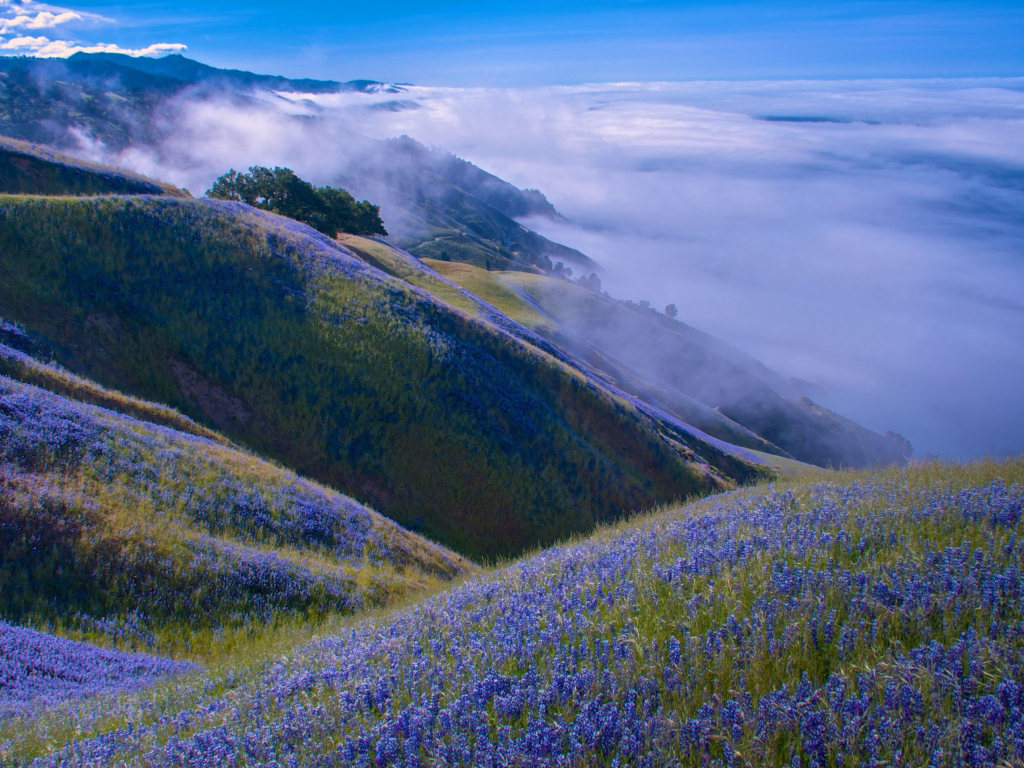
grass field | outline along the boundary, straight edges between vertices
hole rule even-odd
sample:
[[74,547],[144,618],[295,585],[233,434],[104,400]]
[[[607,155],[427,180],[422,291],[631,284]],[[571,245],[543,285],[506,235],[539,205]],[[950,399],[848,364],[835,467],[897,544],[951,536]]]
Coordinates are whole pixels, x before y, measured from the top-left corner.
[[336,614],[349,614],[437,584],[474,568],[460,557],[411,534],[356,502],[228,445],[145,422],[77,402],[0,375],[0,613],[6,621],[49,629],[65,636],[128,649],[204,657],[278,624],[320,622]]
[[1022,680],[1024,565],[1022,530],[1024,461],[932,464],[874,473],[825,473],[730,493],[630,520],[476,577],[414,604],[341,624],[280,656],[246,658],[145,691],[92,699],[4,727],[2,755],[12,765],[267,765],[644,765],[823,766],[862,765],[1007,766],[1024,759],[1024,686]]

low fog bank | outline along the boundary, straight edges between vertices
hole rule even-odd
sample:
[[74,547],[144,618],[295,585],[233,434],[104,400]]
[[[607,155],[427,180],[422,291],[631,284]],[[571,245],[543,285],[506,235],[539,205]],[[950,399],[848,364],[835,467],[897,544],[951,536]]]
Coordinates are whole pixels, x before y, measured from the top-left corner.
[[679,306],[679,319],[726,340],[780,372],[821,386],[820,402],[877,431],[897,430],[910,439],[918,455],[1008,453],[1024,449],[1024,190],[1024,81],[628,84],[518,90],[413,88],[396,97],[346,94],[287,99],[267,95],[261,100],[178,99],[165,110],[169,139],[156,151],[131,151],[113,158],[94,145],[93,155],[173,182],[200,194],[228,167],[285,164],[316,183],[335,183],[353,156],[373,150],[364,139],[405,135],[446,148],[522,188],[541,188],[567,221],[540,218],[523,222],[543,235],[583,251],[604,265],[603,284],[613,296]]

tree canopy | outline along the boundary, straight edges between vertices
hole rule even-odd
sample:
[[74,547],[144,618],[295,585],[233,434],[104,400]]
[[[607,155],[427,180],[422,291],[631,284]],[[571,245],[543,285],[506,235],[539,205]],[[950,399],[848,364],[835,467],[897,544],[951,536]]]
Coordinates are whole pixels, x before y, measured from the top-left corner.
[[297,176],[291,169],[279,167],[273,169],[257,166],[249,167],[249,173],[240,173],[232,169],[217,179],[206,195],[211,198],[240,201],[260,209],[274,212],[303,222],[331,237],[335,237],[341,232],[365,236],[388,235],[379,214],[379,207],[367,201],[356,201],[347,190],[328,186],[316,187]]

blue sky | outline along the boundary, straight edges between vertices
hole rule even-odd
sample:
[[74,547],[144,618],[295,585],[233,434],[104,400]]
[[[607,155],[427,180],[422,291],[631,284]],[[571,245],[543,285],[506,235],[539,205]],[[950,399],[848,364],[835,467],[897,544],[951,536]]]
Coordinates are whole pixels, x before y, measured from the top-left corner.
[[[454,0],[431,2],[354,3],[313,0],[304,3],[172,0],[115,4],[105,0],[79,0],[50,6],[28,0],[0,0],[0,48],[27,53],[40,50],[53,54],[104,44],[130,50],[169,51],[184,44],[186,55],[211,64],[296,76],[349,79],[367,78],[437,85],[526,85],[604,81],[645,80],[1014,76],[1024,74],[1024,4],[1017,2],[725,2],[667,2],[656,0],[569,2],[473,2]],[[4,27],[3,15],[23,18],[22,24]]]

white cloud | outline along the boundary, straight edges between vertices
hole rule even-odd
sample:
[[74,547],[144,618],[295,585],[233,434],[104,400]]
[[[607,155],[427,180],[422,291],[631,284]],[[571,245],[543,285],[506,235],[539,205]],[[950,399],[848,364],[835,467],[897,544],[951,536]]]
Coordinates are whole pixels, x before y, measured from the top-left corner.
[[135,56],[158,56],[185,51],[187,46],[177,43],[159,43],[136,49],[125,48],[113,43],[96,43],[22,34],[14,37],[6,37],[31,30],[52,30],[65,25],[88,24],[93,25],[114,24],[114,20],[95,14],[87,13],[27,0],[0,0],[0,50],[42,57],[65,57],[78,53],[117,53]]
[[12,18],[0,18],[0,34],[6,34],[13,30],[20,29],[38,30],[43,29],[50,29],[69,22],[84,20],[82,15],[76,12],[70,11],[55,14],[47,11],[42,11],[34,16],[24,15],[19,15]]
[[139,49],[130,49],[107,43],[88,44],[64,40],[51,40],[45,37],[20,37],[0,44],[0,49],[7,49],[23,51],[39,57],[65,58],[76,53],[115,53],[138,57],[150,57],[161,56],[186,50],[187,45],[175,43],[158,43]]

